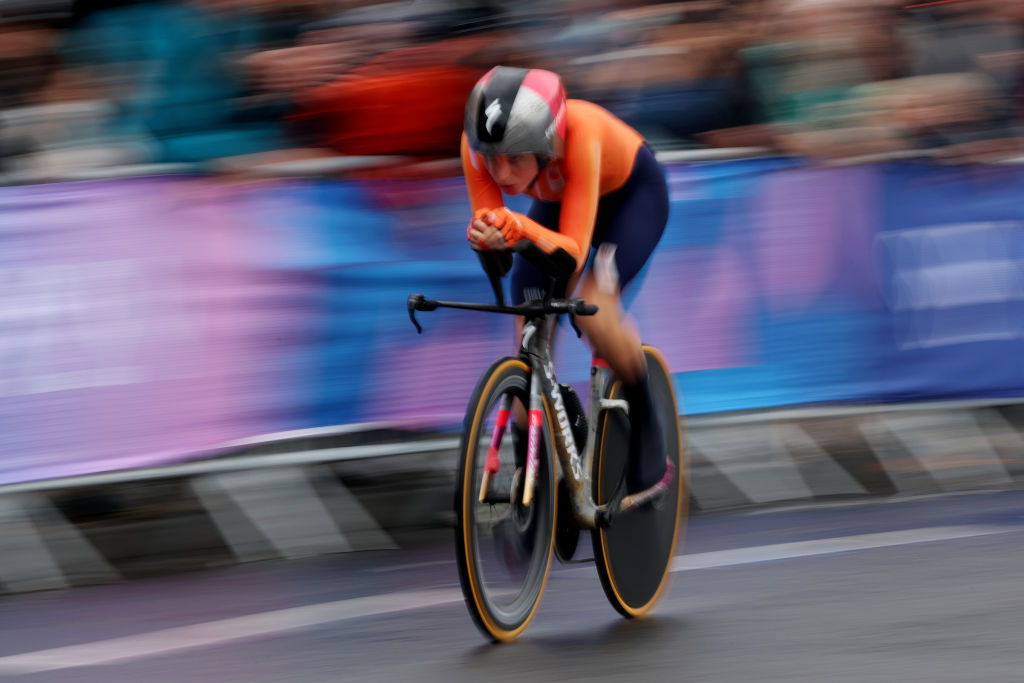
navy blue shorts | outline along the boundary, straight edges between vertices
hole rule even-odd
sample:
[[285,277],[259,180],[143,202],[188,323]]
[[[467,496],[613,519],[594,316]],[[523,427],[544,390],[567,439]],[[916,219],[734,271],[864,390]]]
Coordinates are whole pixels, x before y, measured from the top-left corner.
[[[603,243],[616,245],[615,260],[619,276],[620,287],[623,291],[645,265],[663,233],[668,219],[669,205],[668,189],[663,170],[648,145],[643,145],[638,151],[630,176],[622,187],[600,198],[597,212],[591,252],[586,269],[592,268],[594,251]],[[546,281],[545,276],[520,255],[516,253],[510,275],[511,297],[513,305],[542,297]],[[546,228],[558,231],[561,203],[534,200],[527,215]],[[560,297],[565,295],[564,284],[553,296]]]

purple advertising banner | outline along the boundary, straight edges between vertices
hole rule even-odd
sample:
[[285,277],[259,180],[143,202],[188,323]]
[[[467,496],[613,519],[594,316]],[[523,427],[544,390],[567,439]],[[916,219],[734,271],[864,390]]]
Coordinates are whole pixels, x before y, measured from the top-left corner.
[[[329,310],[322,292],[329,286],[318,259],[338,268],[347,259],[370,261],[372,257],[315,226],[332,206],[293,191],[284,183],[262,186],[234,186],[202,180],[142,179],[112,182],[73,183],[0,189],[0,319],[4,328],[0,340],[0,484],[162,463],[200,455],[234,439],[311,425],[331,417],[313,411],[306,398],[320,377],[313,359],[329,337]],[[359,220],[368,234],[385,235],[378,213],[361,211],[352,197],[336,192],[349,220]]]
[[[468,204],[460,178],[429,180],[223,182],[212,178],[162,177],[0,188],[0,484],[176,462],[220,452],[230,442],[294,430],[381,421],[412,427],[456,429],[477,378],[495,358],[515,353],[510,317],[447,310],[421,315],[425,333],[416,335],[404,306],[413,291],[434,298],[490,302],[490,288],[464,238]],[[1024,381],[1024,336],[1018,315],[1024,292],[1020,167],[1009,167],[984,179],[912,164],[815,169],[785,158],[668,166],[672,203],[669,227],[637,287],[627,294],[628,314],[646,340],[660,348],[672,369],[684,413],[697,414],[801,404],[1019,395]],[[582,388],[588,379],[589,350],[565,325],[555,347],[560,378]]]

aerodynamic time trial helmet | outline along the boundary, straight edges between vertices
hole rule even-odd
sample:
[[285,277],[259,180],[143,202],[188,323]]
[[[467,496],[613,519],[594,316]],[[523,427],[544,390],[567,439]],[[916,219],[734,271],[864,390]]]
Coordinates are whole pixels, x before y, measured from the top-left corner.
[[477,82],[467,100],[464,118],[464,129],[471,149],[485,155],[510,154],[535,154],[550,160],[564,157],[566,130],[566,96],[560,76],[550,71],[503,66],[495,66]]

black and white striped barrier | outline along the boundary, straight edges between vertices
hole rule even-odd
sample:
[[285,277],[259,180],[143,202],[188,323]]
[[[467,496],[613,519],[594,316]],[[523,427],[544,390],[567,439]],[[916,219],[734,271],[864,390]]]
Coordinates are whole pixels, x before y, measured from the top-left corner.
[[[117,472],[0,487],[0,592],[12,593],[122,580],[157,573],[267,559],[306,557],[357,550],[399,548],[414,541],[423,530],[450,526],[457,436],[381,433],[386,442],[337,445],[336,432],[323,430],[274,444],[239,442],[237,455],[159,468]],[[766,414],[700,416],[687,420],[692,508],[697,512],[840,498],[924,493],[1013,486],[1024,480],[1024,402],[966,402],[893,407],[774,411]]]

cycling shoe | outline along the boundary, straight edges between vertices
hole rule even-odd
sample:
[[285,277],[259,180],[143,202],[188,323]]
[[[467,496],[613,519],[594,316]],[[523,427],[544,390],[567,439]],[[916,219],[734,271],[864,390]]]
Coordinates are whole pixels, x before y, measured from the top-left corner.
[[661,479],[652,486],[626,496],[621,500],[620,509],[624,510],[645,505],[649,503],[655,508],[660,507],[660,503],[666,494],[670,493],[676,474],[675,465],[666,457],[665,471]]
[[630,438],[630,450],[626,476],[626,492],[631,495],[645,491],[662,482],[666,475],[667,452],[662,422],[651,396],[648,380],[646,374],[641,382],[633,386],[624,386],[624,395],[629,404]]

